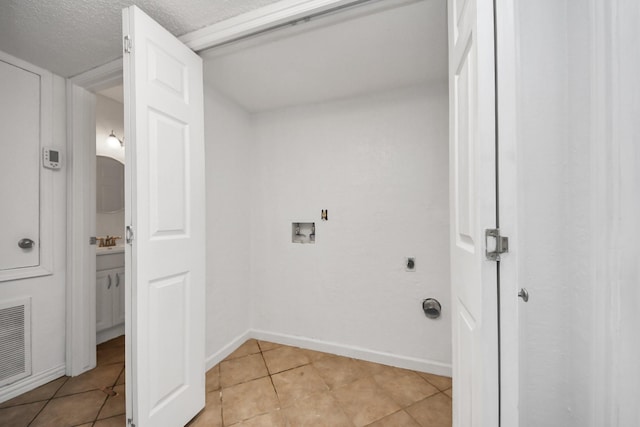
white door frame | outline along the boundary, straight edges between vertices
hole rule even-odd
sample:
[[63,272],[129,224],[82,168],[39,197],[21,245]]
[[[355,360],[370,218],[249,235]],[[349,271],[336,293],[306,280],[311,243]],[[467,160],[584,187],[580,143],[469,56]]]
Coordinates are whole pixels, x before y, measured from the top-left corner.
[[[91,155],[95,156],[95,95],[67,80],[67,160],[67,257],[67,261],[66,358],[66,375],[74,376],[96,366],[96,342],[95,325],[96,314],[95,273],[90,274],[96,268],[95,251],[89,250],[89,236],[95,229],[95,219],[91,217],[90,207],[84,206],[83,201],[90,199],[91,185],[95,195],[95,166],[91,166]],[[71,283],[80,285],[72,288]]]
[[519,306],[522,302],[518,296],[518,207],[517,138],[517,74],[518,59],[517,54],[518,36],[516,24],[516,0],[495,0],[496,63],[497,119],[496,135],[498,140],[498,208],[501,234],[509,237],[509,253],[501,257],[499,273],[500,323],[500,420],[502,426],[519,426],[519,421],[519,313]]
[[[95,325],[96,307],[95,285],[96,277],[94,252],[84,250],[88,247],[90,234],[95,231],[95,218],[88,218],[87,213],[95,213],[95,163],[91,161],[90,156],[95,157],[95,97],[89,94],[122,83],[122,60],[119,59],[67,80],[67,171],[67,228],[68,232],[67,255],[66,366],[66,375],[76,376],[96,366],[96,329]],[[93,149],[87,148],[88,140],[93,144]],[[87,194],[94,194],[93,199]]]
[[[516,116],[517,32],[515,22],[515,0],[495,0],[496,16],[496,39],[498,47],[496,54],[498,81],[498,127],[500,172],[499,177],[501,230],[510,237],[510,253],[501,260],[501,303],[500,307],[501,325],[501,402],[502,426],[518,426],[518,333],[517,258],[518,254],[517,223]],[[196,52],[267,28],[350,3],[353,0],[283,0],[182,36],[180,40]],[[95,295],[83,294],[82,287],[87,285],[83,278],[91,276],[95,282],[95,271],[86,271],[81,251],[68,250],[69,260],[67,287],[69,306],[67,312],[67,375],[77,375],[91,368],[87,363],[74,355],[85,354],[88,349],[95,348],[95,336],[92,343],[87,341],[87,334],[78,325],[95,329],[93,323],[87,321],[81,307],[87,307],[95,313]],[[70,246],[82,244],[88,238],[75,221],[82,216],[87,204],[95,201],[84,200],[77,184],[85,182],[88,172],[86,168],[69,168],[67,220]],[[70,83],[91,91],[97,91],[122,82],[122,59],[118,59],[70,79]],[[74,97],[73,91],[68,89],[68,157],[73,160],[74,154],[81,153],[82,141],[73,136],[82,134],[83,122],[72,107],[82,101]]]

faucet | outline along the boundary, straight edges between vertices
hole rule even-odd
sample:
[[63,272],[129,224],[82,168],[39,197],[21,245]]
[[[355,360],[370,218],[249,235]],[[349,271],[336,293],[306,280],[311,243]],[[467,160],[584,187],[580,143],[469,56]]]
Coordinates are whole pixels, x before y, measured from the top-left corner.
[[117,240],[123,238],[120,236],[111,236],[107,235],[106,237],[99,237],[98,239],[99,243],[98,247],[109,247],[116,246],[116,242]]

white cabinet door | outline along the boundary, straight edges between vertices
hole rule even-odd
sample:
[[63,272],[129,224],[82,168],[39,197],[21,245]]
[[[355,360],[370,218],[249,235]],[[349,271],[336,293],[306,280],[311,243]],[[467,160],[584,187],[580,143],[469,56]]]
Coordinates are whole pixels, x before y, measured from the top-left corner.
[[125,322],[125,309],[124,305],[125,289],[124,283],[125,277],[124,268],[111,269],[98,271],[96,275],[96,331],[98,332],[121,324]]
[[107,329],[113,325],[113,314],[112,289],[113,285],[112,270],[104,270],[96,272],[96,331],[98,332]]
[[137,427],[172,427],[184,425],[205,406],[205,391],[204,329],[205,323],[205,227],[203,81],[201,58],[136,7],[132,6],[123,11],[123,34],[131,41],[130,53],[124,53],[126,169],[126,222],[134,229],[134,238],[126,250],[126,282],[131,291],[127,298],[127,398],[131,397],[127,409],[128,416]]
[[112,290],[112,308],[113,326],[125,323],[125,272],[124,268],[113,270],[114,283]]
[[453,356],[452,360],[454,384],[453,419],[455,427],[493,427],[499,425],[499,387],[497,303],[497,263],[484,258],[484,230],[496,227],[497,216],[496,199],[496,159],[493,3],[489,1],[469,0],[450,0],[448,10],[449,18],[450,162],[450,195],[452,310]]
[[[2,154],[0,158],[0,194],[2,198],[2,219],[0,223],[0,271],[40,265],[39,217],[40,210],[40,76],[0,60],[0,127],[2,134]],[[17,245],[23,239],[29,239],[34,242],[32,248],[22,248]]]

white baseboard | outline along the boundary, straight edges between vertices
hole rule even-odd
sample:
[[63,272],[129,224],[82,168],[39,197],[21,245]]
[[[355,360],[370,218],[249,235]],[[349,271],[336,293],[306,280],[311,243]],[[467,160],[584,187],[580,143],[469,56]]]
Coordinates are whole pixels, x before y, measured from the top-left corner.
[[251,338],[252,338],[250,329],[235,338],[230,342],[224,346],[219,350],[213,354],[207,357],[205,361],[207,371],[219,363],[239,347],[246,341]]
[[249,337],[261,340],[287,345],[344,356],[421,372],[425,372],[438,375],[451,376],[452,372],[451,364],[425,359],[410,357],[367,349],[359,347],[312,339],[304,337],[283,334],[260,330],[249,330]]
[[103,343],[117,337],[125,334],[125,324],[123,323],[96,333],[96,345]]
[[40,386],[52,381],[65,375],[65,364],[63,364],[58,366],[28,377],[24,379],[11,384],[4,387],[0,388],[0,403],[4,402],[15,397],[32,390]]
[[246,341],[252,338],[271,342],[339,355],[401,368],[447,376],[452,376],[452,365],[440,362],[388,353],[347,345],[290,335],[259,330],[251,329],[235,338],[219,350],[206,358],[206,370],[210,369],[222,361]]

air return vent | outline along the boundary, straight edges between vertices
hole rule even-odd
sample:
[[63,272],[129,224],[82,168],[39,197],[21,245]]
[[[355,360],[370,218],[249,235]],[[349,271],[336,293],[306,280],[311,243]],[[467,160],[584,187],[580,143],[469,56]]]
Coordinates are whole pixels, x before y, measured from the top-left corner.
[[31,355],[30,298],[24,298],[24,299],[0,302],[0,387],[14,382],[20,379],[31,375]]

